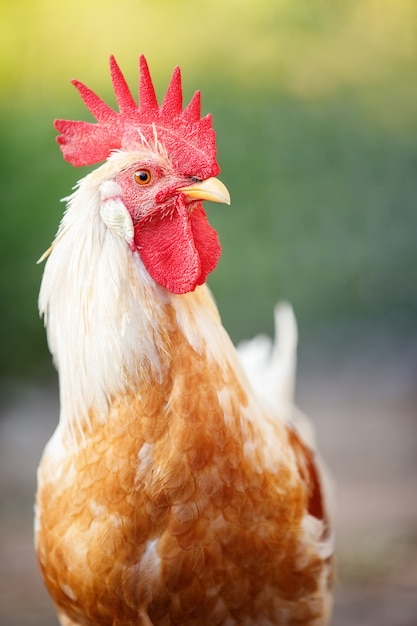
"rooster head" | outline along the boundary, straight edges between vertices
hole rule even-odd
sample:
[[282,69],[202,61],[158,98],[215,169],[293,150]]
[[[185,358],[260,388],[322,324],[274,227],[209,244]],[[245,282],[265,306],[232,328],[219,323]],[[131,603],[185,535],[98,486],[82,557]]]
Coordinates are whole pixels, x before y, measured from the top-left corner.
[[180,68],[175,69],[162,104],[158,104],[152,81],[145,58],[140,56],[139,107],[135,101],[114,57],[110,58],[111,75],[119,111],[115,111],[80,81],[73,81],[87,107],[96,119],[96,123],[65,120],[55,120],[55,127],[61,133],[57,138],[65,159],[75,166],[88,165],[107,159],[105,180],[100,182],[100,215],[106,226],[124,238],[132,251],[139,254],[150,276],[160,285],[177,294],[187,293],[206,281],[207,275],[216,267],[221,251],[217,234],[208,222],[201,202],[205,200],[230,204],[230,199],[227,189],[216,177],[220,170],[216,158],[215,132],[212,127],[211,115],[200,118],[200,92],[196,92],[187,107],[183,110]]

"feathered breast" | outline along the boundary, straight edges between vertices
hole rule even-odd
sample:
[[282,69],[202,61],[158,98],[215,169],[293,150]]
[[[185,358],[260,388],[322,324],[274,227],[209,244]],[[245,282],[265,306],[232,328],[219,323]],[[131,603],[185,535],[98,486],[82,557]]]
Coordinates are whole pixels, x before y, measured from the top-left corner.
[[[98,422],[90,410],[91,431],[76,453],[68,448],[59,429],[45,453],[40,472],[41,487],[38,498],[38,553],[46,583],[55,601],[75,622],[113,624],[115,615],[124,624],[136,624],[141,610],[155,625],[179,622],[183,624],[260,623],[260,614],[273,623],[280,611],[309,615],[312,620],[323,608],[319,601],[319,582],[323,565],[315,550],[304,542],[302,524],[309,497],[286,428],[264,415],[253,415],[254,402],[229,362],[221,364],[194,349],[174,322],[175,315],[171,309],[171,364],[168,377],[138,393],[114,398],[105,424]],[[306,598],[317,598],[311,603],[300,601],[301,589]],[[273,465],[267,449],[276,448]]]

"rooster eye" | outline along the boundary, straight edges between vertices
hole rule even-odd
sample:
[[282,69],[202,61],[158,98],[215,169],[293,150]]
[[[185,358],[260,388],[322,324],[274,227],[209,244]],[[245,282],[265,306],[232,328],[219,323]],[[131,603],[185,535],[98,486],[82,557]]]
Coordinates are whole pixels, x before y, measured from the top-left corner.
[[146,169],[142,169],[137,171],[136,171],[133,176],[136,183],[143,186],[143,185],[147,185],[151,182],[152,176],[150,171]]

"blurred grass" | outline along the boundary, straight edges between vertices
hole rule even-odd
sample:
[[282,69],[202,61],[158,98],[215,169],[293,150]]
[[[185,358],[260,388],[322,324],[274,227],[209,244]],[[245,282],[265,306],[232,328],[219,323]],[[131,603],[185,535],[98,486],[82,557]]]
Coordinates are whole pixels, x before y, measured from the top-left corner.
[[[293,303],[305,335],[321,327],[344,324],[385,324],[388,332],[416,330],[417,296],[415,270],[417,263],[416,169],[417,165],[416,5],[408,0],[393,3],[368,0],[345,2],[261,2],[256,5],[233,2],[202,2],[190,12],[190,2],[183,0],[174,6],[165,2],[147,3],[125,0],[113,8],[111,2],[84,4],[78,1],[53,6],[47,1],[12,3],[6,0],[0,9],[5,37],[0,38],[0,72],[3,88],[0,97],[0,178],[2,205],[0,262],[0,376],[47,374],[51,371],[42,324],[38,319],[36,303],[42,268],[34,264],[54,236],[64,207],[58,202],[85,173],[64,163],[54,140],[53,117],[88,118],[67,80],[74,74],[110,101],[106,58],[111,51],[117,55],[134,92],[137,53],[147,53],[160,95],[164,90],[174,63],[182,65],[186,96],[201,87],[204,107],[214,114],[222,176],[232,195],[232,207],[207,206],[211,221],[220,233],[224,254],[210,281],[225,323],[235,341],[272,327],[272,308],[276,300],[285,297]],[[91,45],[92,29],[97,19],[102,26]]]

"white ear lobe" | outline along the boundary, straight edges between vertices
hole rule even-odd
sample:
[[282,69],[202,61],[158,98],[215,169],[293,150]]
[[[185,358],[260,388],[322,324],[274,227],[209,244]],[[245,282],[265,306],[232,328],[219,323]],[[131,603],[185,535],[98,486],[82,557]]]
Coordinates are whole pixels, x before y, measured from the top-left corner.
[[100,214],[103,221],[108,227],[110,229],[126,240],[130,245],[133,243],[134,233],[133,223],[130,215],[124,204],[120,198],[114,198],[102,202],[100,210]]
[[134,229],[132,219],[120,196],[121,192],[119,185],[113,181],[108,181],[101,186],[100,190],[101,198],[100,215],[103,221],[107,226],[111,230],[126,240],[129,246],[133,247],[134,235]]

